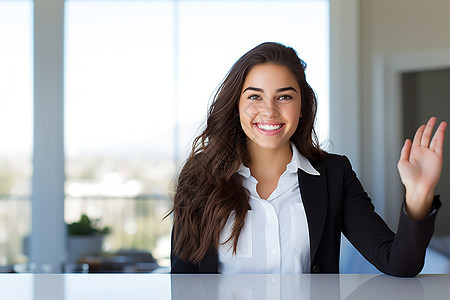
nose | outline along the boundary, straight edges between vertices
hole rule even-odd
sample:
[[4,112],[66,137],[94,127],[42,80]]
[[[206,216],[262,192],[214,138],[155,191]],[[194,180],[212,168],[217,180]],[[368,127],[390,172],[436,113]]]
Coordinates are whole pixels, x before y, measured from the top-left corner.
[[270,99],[266,100],[268,101],[262,101],[262,105],[260,113],[264,116],[268,118],[272,118],[277,116],[279,115],[279,111],[276,102]]

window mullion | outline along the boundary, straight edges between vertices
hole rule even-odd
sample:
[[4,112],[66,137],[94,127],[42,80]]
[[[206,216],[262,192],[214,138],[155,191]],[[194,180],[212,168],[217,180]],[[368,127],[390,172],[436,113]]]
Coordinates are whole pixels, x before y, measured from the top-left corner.
[[35,264],[37,272],[59,272],[61,267],[65,260],[65,250],[66,233],[64,219],[64,130],[63,113],[64,109],[63,68],[64,38],[64,0],[34,0],[34,145],[32,191],[32,220],[31,253],[30,262]]

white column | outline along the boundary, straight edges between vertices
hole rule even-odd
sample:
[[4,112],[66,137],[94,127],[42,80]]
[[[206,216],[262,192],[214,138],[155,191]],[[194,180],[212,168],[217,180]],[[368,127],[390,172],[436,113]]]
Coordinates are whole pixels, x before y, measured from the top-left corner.
[[351,161],[356,172],[359,173],[361,166],[361,123],[360,88],[360,66],[359,61],[360,57],[359,36],[359,20],[360,16],[359,7],[359,0],[330,0],[330,138],[334,145],[334,152],[347,155]]
[[63,86],[64,18],[64,0],[34,0],[34,146],[32,192],[32,226],[30,262],[35,263],[37,272],[58,272],[65,260],[65,252],[66,230],[64,220],[64,120],[63,116],[64,108]]

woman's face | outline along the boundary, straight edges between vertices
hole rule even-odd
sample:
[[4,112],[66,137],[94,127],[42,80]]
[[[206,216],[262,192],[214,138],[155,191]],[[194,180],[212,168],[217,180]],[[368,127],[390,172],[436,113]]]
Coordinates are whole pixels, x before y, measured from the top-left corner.
[[301,116],[301,93],[300,88],[292,72],[286,67],[281,65],[269,63],[265,63],[254,66],[250,71],[244,81],[239,102],[239,115],[241,125],[247,137],[257,145],[263,148],[274,149],[284,146],[289,145],[290,138],[296,130]]

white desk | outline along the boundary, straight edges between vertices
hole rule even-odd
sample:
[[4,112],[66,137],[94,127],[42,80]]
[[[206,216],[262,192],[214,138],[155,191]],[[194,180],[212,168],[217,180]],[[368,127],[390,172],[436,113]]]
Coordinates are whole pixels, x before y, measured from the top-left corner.
[[0,279],[0,299],[35,300],[81,300],[150,299],[199,300],[206,299],[235,300],[320,299],[362,299],[367,300],[406,299],[410,300],[421,299],[450,299],[450,275],[421,275],[415,278],[397,278],[385,275],[353,275],[348,274],[338,275],[184,275],[156,274],[1,274]]

